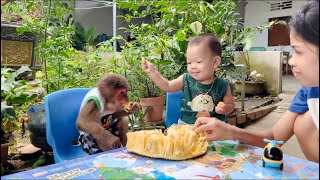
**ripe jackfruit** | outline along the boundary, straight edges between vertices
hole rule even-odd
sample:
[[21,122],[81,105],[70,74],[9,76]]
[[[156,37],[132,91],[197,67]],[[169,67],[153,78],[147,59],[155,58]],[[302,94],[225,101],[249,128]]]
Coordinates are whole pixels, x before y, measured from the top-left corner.
[[184,125],[180,126],[172,126],[163,134],[161,130],[144,130],[133,132],[127,132],[127,151],[139,154],[145,156],[155,158],[160,158],[172,160],[184,160],[196,157],[202,155],[206,153],[208,149],[208,142],[206,139],[206,133],[196,134],[192,129],[192,125]]

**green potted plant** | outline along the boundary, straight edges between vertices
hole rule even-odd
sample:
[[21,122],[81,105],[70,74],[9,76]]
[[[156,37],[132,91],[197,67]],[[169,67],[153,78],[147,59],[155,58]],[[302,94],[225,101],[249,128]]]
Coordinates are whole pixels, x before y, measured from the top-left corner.
[[7,162],[8,152],[8,147],[12,145],[13,145],[13,132],[19,128],[17,122],[18,121],[16,117],[15,111],[14,111],[12,106],[7,106],[6,102],[2,102],[1,105],[1,165],[5,164]]
[[[165,67],[166,65],[164,60],[160,60],[160,56],[157,56],[156,53],[147,51],[145,46],[136,46],[137,41],[133,42],[126,42],[126,45],[122,47],[122,50],[120,54],[115,55],[112,59],[108,60],[109,65],[108,66],[112,72],[124,75],[128,81],[130,86],[130,93],[131,99],[139,102],[142,108],[143,113],[138,117],[143,116],[146,121],[157,121],[162,120],[163,108],[164,108],[165,100],[164,94],[150,79],[146,73],[141,69],[140,64],[141,58],[143,57],[147,59],[156,64],[157,68],[161,72],[167,71]],[[153,46],[152,43],[148,45]]]
[[79,50],[83,50],[87,52],[95,48],[96,45],[100,42],[101,34],[97,35],[97,36],[95,35],[96,31],[95,27],[92,26],[86,31],[82,25],[81,22],[77,21],[74,23],[75,29],[74,40],[75,48]]
[[[243,61],[246,68],[245,79],[245,94],[254,95],[260,95],[266,88],[265,83],[266,85],[266,82],[263,77],[265,75],[261,74],[255,70],[252,70],[252,68],[250,64],[250,59],[249,52],[247,51],[242,51],[238,53],[240,54],[240,56]],[[241,84],[242,84],[241,80],[237,79],[239,80],[235,81],[235,92],[241,93]]]
[[[19,75],[27,71],[31,71],[29,67],[23,66],[17,70],[14,70],[10,68],[1,68],[1,147],[2,155],[8,155],[8,146],[13,145],[13,136],[14,132],[20,129],[20,123],[18,119],[21,115],[26,113],[21,111],[21,106],[27,102],[33,100],[38,96],[35,94],[26,94],[25,91],[33,87],[26,84],[26,80],[16,80]],[[7,158],[6,156],[1,156],[1,160],[5,163]]]
[[[245,78],[245,94],[256,95],[258,95],[262,93],[266,88],[266,82],[263,77],[264,75],[260,73],[253,69],[252,70],[250,57],[251,59],[249,52],[251,48],[254,41],[254,33],[257,32],[263,33],[261,32],[265,29],[271,29],[275,24],[279,24],[286,25],[286,22],[281,20],[275,20],[277,21],[266,22],[259,26],[257,26],[253,28],[249,28],[245,29],[239,38],[242,40],[238,41],[245,46],[244,47],[242,51],[238,51],[240,56],[239,56],[243,63],[246,69]],[[235,92],[241,92],[241,78],[242,77],[238,76],[236,77],[237,81],[235,81]],[[242,37],[242,36],[246,36],[247,37]]]

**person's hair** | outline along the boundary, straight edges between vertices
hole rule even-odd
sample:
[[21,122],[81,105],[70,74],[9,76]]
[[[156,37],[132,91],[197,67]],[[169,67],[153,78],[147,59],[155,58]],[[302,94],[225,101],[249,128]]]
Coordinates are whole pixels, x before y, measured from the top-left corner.
[[289,22],[289,26],[290,30],[293,30],[298,34],[305,40],[310,43],[319,47],[319,0],[313,0],[315,1],[311,1],[304,5],[302,9],[294,16],[293,16]]
[[191,38],[188,44],[188,46],[197,45],[204,43],[206,43],[208,46],[212,54],[217,55],[221,57],[222,53],[222,46],[220,41],[214,34],[208,33],[203,33],[205,34],[200,34],[195,37]]
[[129,89],[129,87],[127,79],[121,75],[115,74],[107,74],[102,76],[98,83],[98,87],[101,87],[101,85],[106,85],[106,86],[115,90],[124,88]]

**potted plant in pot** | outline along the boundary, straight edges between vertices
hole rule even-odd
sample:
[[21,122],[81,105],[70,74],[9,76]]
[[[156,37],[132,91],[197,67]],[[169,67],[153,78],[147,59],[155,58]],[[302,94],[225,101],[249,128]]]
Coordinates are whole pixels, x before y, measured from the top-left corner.
[[[238,43],[243,45],[243,46],[242,50],[238,51],[240,56],[240,61],[241,59],[246,69],[245,76],[245,94],[256,95],[261,94],[266,88],[266,82],[263,78],[264,75],[261,74],[255,70],[253,70],[250,63],[251,63],[249,51],[252,46],[254,42],[254,36],[255,32],[263,33],[261,32],[266,29],[272,29],[273,25],[279,24],[286,25],[286,22],[282,20],[274,20],[276,21],[266,22],[259,26],[257,26],[253,28],[247,28],[241,31],[238,37],[236,38]],[[240,76],[235,76],[237,80],[235,83],[235,92],[241,92],[241,80]]]
[[21,112],[21,107],[27,102],[33,100],[38,96],[35,94],[26,94],[25,91],[33,87],[26,84],[26,80],[15,80],[19,75],[27,71],[32,71],[27,66],[23,66],[16,70],[9,68],[1,68],[1,149],[2,151],[1,162],[5,163],[7,158],[7,157],[3,155],[7,155],[8,146],[13,145],[13,135],[15,131],[20,129],[20,123],[18,120],[25,112]]
[[[261,74],[255,70],[252,70],[252,68],[250,64],[250,57],[248,51],[240,51],[239,53],[243,61],[246,68],[245,79],[245,94],[254,95],[260,95],[266,88],[266,82],[263,78],[263,76],[265,75]],[[237,80],[236,82],[235,80],[235,92],[241,93],[241,84],[242,84],[241,80]]]
[[[166,66],[169,63],[164,60],[160,59],[160,55],[158,55],[152,51],[147,51],[145,46],[137,46],[137,41],[133,41],[131,42],[126,42],[126,45],[122,47],[122,50],[120,54],[116,55],[111,59],[109,59],[108,64],[113,73],[116,73],[124,75],[128,81],[130,86],[130,90],[129,94],[133,100],[138,101],[142,109],[142,114],[139,116],[143,116],[145,121],[150,122],[154,122],[161,121],[165,102],[165,98],[164,94],[150,79],[146,73],[142,70],[140,66],[140,62],[142,57],[148,58],[151,62],[155,63],[158,69],[161,72],[167,71]],[[149,45],[153,46],[151,42]]]
[[6,163],[7,162],[8,152],[8,147],[12,145],[13,145],[13,132],[18,129],[19,129],[17,121],[18,121],[14,110],[12,106],[7,106],[6,102],[5,101],[1,103],[1,163],[2,165]]

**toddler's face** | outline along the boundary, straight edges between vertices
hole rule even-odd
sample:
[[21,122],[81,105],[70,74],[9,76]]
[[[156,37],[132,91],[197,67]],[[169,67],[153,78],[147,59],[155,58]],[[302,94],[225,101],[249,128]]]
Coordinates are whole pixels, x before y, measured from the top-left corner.
[[210,52],[209,48],[206,44],[202,44],[189,46],[187,49],[186,53],[187,61],[187,70],[188,72],[193,78],[202,83],[210,83],[212,79],[214,71],[216,67],[215,64],[216,60],[214,55]]
[[300,37],[296,32],[292,30],[290,33],[290,41],[291,45],[294,50],[292,57],[289,61],[290,66],[292,66],[292,71],[295,77],[302,85],[307,86],[319,86],[319,47],[309,43]]

